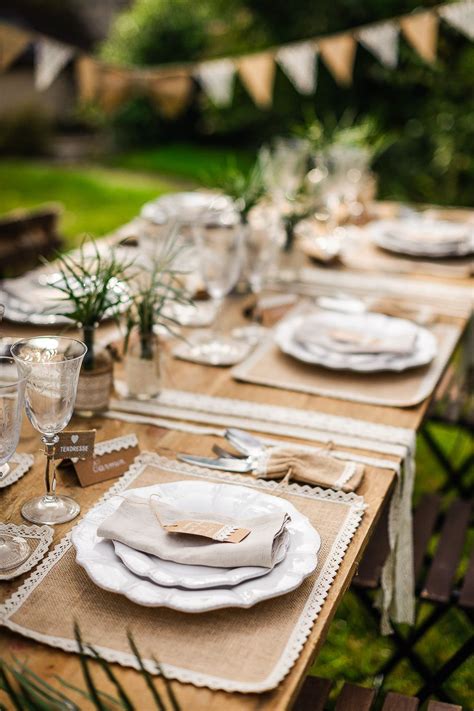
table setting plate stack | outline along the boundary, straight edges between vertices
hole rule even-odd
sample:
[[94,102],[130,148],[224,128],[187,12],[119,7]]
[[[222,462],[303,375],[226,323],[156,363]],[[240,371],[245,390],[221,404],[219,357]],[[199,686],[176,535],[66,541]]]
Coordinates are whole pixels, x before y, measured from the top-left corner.
[[[113,497],[95,508],[73,529],[72,540],[76,550],[76,559],[96,585],[106,590],[117,593],[140,605],[151,607],[163,606],[189,613],[199,613],[229,607],[249,608],[259,602],[285,594],[297,588],[316,568],[318,551],[321,543],[319,535],[307,518],[288,501],[244,486],[222,483],[184,480],[134,489]],[[167,516],[171,509],[180,520],[215,522],[231,531],[237,527],[250,531],[242,541],[232,543],[225,538],[217,540],[198,535],[171,532],[163,526],[163,510]]]
[[438,220],[420,217],[414,217],[396,220],[379,220],[368,226],[371,236],[376,245],[388,251],[413,257],[423,257],[435,259],[443,259],[467,256],[474,251],[474,227],[470,224],[452,222],[445,220]]

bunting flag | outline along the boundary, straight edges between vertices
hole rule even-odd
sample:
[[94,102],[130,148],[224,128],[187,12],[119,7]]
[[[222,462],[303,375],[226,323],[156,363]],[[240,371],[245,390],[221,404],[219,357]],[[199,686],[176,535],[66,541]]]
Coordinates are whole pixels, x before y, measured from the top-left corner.
[[221,107],[227,106],[232,102],[234,81],[236,69],[234,62],[230,59],[219,59],[202,63],[198,66],[194,76],[200,84],[207,95],[216,106]]
[[257,106],[263,109],[267,109],[271,106],[273,97],[273,87],[275,75],[275,64],[272,52],[262,52],[257,54],[249,55],[242,57],[237,60],[237,66],[240,77],[245,87]]
[[352,83],[352,78],[355,56],[357,45],[353,36],[349,34],[342,34],[317,41],[320,53],[327,67],[339,84],[346,87]]
[[[192,99],[195,79],[209,98],[217,107],[228,107],[232,102],[236,72],[252,99],[260,109],[269,109],[272,105],[276,66],[278,65],[301,94],[308,95],[316,92],[319,54],[336,81],[344,87],[351,84],[358,42],[387,68],[394,69],[398,63],[400,31],[424,61],[434,63],[436,59],[439,23],[440,18],[469,38],[474,40],[474,0],[460,0],[394,19],[372,24],[326,37],[309,39],[238,57],[229,57],[170,67],[163,66],[146,69],[116,67],[104,64],[88,56],[80,55],[75,64],[80,100],[84,102],[97,102],[105,112],[112,112],[134,95],[142,94],[150,96],[161,114],[170,119],[179,115]],[[73,48],[55,40],[24,31],[14,26],[0,23],[0,72],[7,69],[32,41],[35,45],[35,85],[38,91],[44,91],[51,85],[76,52]]]
[[30,41],[30,36],[26,33],[19,29],[10,25],[0,25],[0,71],[5,71],[26,48]]
[[400,25],[405,37],[422,59],[429,63],[434,63],[436,59],[438,28],[439,20],[437,15],[427,10],[426,12],[418,13],[405,17],[400,20]]
[[67,64],[74,54],[74,49],[55,40],[47,38],[41,38],[37,43],[35,49],[35,86],[38,91],[44,91],[52,84],[60,72]]
[[310,40],[304,42],[296,43],[282,47],[276,52],[276,60],[295,87],[300,93],[309,95],[315,92],[317,77],[317,65],[316,60],[318,52],[317,47],[314,41]]
[[189,73],[183,70],[177,70],[170,73],[161,72],[163,73],[150,75],[147,81],[148,92],[151,98],[161,115],[168,119],[173,119],[180,115],[188,105],[191,99],[193,88],[193,81]]
[[399,37],[399,29],[395,22],[388,21],[363,28],[356,33],[357,40],[385,66],[392,69],[396,67],[398,63]]
[[97,100],[104,112],[111,113],[118,109],[124,103],[130,98],[134,90],[135,84],[132,74],[126,70],[120,70],[108,67],[100,67],[97,95]]
[[79,97],[81,102],[86,103],[93,102],[97,97],[100,84],[99,69],[99,64],[94,60],[86,56],[82,56],[77,60],[75,65],[76,75],[79,91]]
[[466,0],[468,1],[443,6],[443,7],[439,9],[439,15],[449,24],[472,40],[474,40],[474,0]]

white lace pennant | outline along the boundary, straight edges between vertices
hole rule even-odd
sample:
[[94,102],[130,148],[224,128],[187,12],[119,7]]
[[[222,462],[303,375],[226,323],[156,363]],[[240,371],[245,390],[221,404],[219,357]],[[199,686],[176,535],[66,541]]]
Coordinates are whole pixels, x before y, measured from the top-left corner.
[[234,80],[236,69],[234,62],[230,59],[219,59],[200,64],[197,68],[195,76],[208,96],[216,106],[226,107],[231,103],[233,95]]
[[439,11],[439,15],[449,24],[472,40],[474,40],[474,0],[464,0],[466,1],[443,6]]
[[316,61],[317,52],[317,48],[313,41],[307,41],[288,45],[279,49],[276,55],[276,59],[280,66],[299,92],[303,94],[313,94],[316,88],[317,74],[317,65]]
[[74,48],[48,38],[42,38],[36,43],[35,54],[35,86],[38,91],[44,91],[51,85],[57,76],[74,54]]
[[398,62],[399,40],[399,27],[393,22],[388,21],[369,26],[358,31],[357,36],[358,41],[380,61],[385,66],[391,68],[395,68]]

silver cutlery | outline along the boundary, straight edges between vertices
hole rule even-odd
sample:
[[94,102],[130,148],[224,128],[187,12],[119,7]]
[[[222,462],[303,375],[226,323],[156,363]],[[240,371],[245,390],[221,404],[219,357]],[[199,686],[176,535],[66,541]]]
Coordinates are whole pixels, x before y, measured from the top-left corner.
[[251,471],[254,467],[254,462],[250,457],[242,459],[241,458],[221,457],[212,458],[185,454],[178,454],[177,458],[181,461],[191,464],[207,468],[238,473],[245,473]]
[[242,430],[235,428],[226,429],[225,436],[226,440],[241,454],[232,454],[218,445],[214,445],[213,450],[218,456],[213,458],[194,455],[182,454],[177,455],[178,459],[185,462],[199,466],[225,471],[229,471],[239,473],[245,473],[250,471],[255,468],[257,458],[264,451],[265,447],[261,441],[252,435]]

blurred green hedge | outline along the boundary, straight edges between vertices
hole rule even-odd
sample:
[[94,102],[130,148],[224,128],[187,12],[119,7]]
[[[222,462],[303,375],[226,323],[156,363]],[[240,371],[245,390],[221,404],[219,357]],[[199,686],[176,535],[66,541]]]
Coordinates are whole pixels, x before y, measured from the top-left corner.
[[[273,108],[267,112],[258,111],[237,78],[232,106],[219,110],[200,92],[193,105],[179,120],[172,122],[161,119],[146,99],[136,99],[123,107],[111,120],[120,147],[148,146],[170,140],[187,140],[244,147],[255,146],[274,135],[287,133],[297,124],[315,115],[323,121],[333,121],[350,111],[354,117],[373,116],[382,130],[396,137],[392,145],[379,159],[376,169],[380,176],[381,196],[449,204],[470,205],[474,204],[474,44],[441,22],[437,65],[427,66],[401,37],[399,68],[389,71],[359,45],[357,52],[353,84],[349,89],[339,88],[320,60],[318,70],[318,86],[314,97],[304,97],[298,94],[281,70],[277,70]],[[411,0],[339,0],[335,2],[328,0],[232,0],[137,0],[133,8],[120,16],[101,53],[106,59],[126,65],[151,65],[196,60],[251,51],[276,44],[338,31],[409,12],[418,6]],[[426,8],[435,3],[425,2]]]

